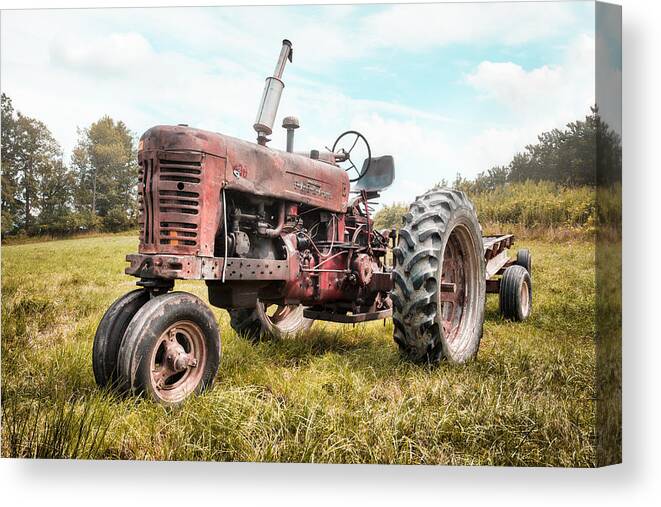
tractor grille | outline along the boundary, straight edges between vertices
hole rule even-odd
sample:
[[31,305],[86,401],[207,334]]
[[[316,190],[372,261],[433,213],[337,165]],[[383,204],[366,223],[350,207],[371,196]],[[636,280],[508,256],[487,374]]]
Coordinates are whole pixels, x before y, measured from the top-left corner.
[[198,153],[184,152],[159,152],[151,157],[144,157],[140,166],[139,179],[140,227],[141,249],[146,252],[196,253],[199,243],[200,213],[200,195],[202,180],[202,155]]

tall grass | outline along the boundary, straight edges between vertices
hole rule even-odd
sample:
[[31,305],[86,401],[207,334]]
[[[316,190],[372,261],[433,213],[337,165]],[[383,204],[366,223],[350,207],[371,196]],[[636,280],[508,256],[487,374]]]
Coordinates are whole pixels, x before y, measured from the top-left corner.
[[[367,323],[355,327],[317,323],[307,334],[294,338],[251,345],[232,332],[226,312],[214,308],[222,334],[223,360],[213,389],[173,410],[141,400],[120,398],[95,386],[91,366],[92,339],[99,319],[113,300],[134,287],[134,280],[123,275],[124,255],[138,248],[135,237],[112,236],[2,247],[2,456],[43,457],[363,463],[410,463],[593,466],[595,459],[594,412],[594,246],[586,241],[555,243],[532,241],[520,243],[534,252],[534,308],[532,318],[521,325],[504,321],[499,315],[497,297],[489,296],[484,334],[477,361],[461,366],[420,367],[401,361],[392,338],[392,323]],[[178,281],[177,288],[206,298],[204,284]]]
[[3,451],[7,456],[31,458],[59,458],[86,459],[99,457],[112,417],[112,407],[108,402],[108,398],[93,395],[83,403],[77,404],[63,397],[48,400],[38,399],[32,403],[21,401],[21,397],[14,395],[3,396],[2,409]]
[[506,224],[518,224],[528,228],[542,227],[569,228],[590,228],[594,226],[596,218],[595,190],[591,187],[562,187],[550,182],[535,182],[530,181],[521,183],[511,183],[498,187],[492,191],[476,194],[470,196],[477,208],[480,220],[488,222]]
[[[599,224],[611,225],[621,223],[621,186],[617,185],[611,188],[599,190],[599,199],[597,203],[597,191],[592,186],[567,187],[546,181],[528,181],[501,185],[493,189],[476,192],[466,189],[477,210],[479,220],[487,234],[514,233],[517,237],[551,240],[592,239]],[[400,227],[403,215],[408,211],[408,205],[397,203],[379,209],[375,216],[375,225],[380,228]]]

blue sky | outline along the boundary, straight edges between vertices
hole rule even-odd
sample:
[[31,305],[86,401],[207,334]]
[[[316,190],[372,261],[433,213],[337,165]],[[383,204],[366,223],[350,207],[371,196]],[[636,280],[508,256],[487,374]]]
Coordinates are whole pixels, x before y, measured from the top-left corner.
[[[457,172],[470,177],[496,164],[505,164],[539,133],[584,116],[594,99],[595,10],[592,1],[533,3],[180,8],[6,11],[2,12],[2,90],[13,98],[16,108],[45,122],[60,142],[66,159],[75,143],[78,127],[85,127],[105,113],[122,120],[137,134],[156,124],[184,123],[246,139],[254,139],[253,123],[265,77],[272,72],[283,38],[289,38],[294,44],[294,62],[285,69],[285,89],[276,124],[286,115],[298,115],[302,126],[297,132],[297,148],[324,148],[343,130],[358,129],[366,135],[375,154],[394,154],[397,168],[396,184],[382,198],[385,202],[408,201],[443,178],[452,180]],[[272,146],[284,146],[284,131],[277,127]]]

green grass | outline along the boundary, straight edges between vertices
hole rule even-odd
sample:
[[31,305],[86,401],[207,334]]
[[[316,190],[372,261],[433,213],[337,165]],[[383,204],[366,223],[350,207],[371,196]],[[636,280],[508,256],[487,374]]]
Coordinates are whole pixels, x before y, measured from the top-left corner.
[[[379,322],[350,327],[316,323],[308,334],[292,339],[251,345],[232,332],[226,312],[214,309],[221,325],[223,356],[214,389],[172,410],[138,399],[120,398],[95,386],[91,366],[92,339],[99,319],[113,300],[134,287],[134,279],[123,275],[124,255],[137,249],[135,237],[108,236],[2,247],[2,456],[192,460],[219,460],[356,463],[416,463],[584,466],[594,465],[594,326],[594,245],[588,242],[524,242],[534,254],[534,314],[528,322],[519,325],[501,320],[497,310],[497,297],[489,295],[483,341],[477,361],[461,366],[420,367],[400,361],[392,336],[392,324]],[[176,287],[206,298],[204,284],[183,282]]]

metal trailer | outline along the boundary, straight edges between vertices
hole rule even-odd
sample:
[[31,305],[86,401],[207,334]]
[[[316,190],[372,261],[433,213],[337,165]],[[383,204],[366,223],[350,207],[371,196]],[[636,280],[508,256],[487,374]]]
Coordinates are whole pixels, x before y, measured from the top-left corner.
[[529,249],[519,249],[515,257],[510,257],[509,253],[515,240],[512,234],[497,236],[487,236],[483,237],[484,252],[485,258],[486,293],[492,293],[499,294],[500,302],[500,310],[504,317],[518,321],[525,320],[530,314],[532,307],[532,284],[531,279],[532,257]]

